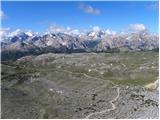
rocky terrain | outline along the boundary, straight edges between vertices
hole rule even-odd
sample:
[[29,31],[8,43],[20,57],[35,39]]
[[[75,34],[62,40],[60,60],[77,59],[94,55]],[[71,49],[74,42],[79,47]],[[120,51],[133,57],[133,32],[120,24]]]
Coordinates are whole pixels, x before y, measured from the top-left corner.
[[[157,84],[158,80],[158,52],[151,51],[143,52],[145,51],[133,52],[107,53],[80,53],[62,54],[50,53],[39,55],[30,55],[18,58],[17,60],[2,60],[1,65],[2,69],[1,73],[2,77],[1,79],[2,85],[2,118],[31,118],[29,119],[38,118],[89,118],[122,118],[120,119],[129,118],[153,118],[158,119],[159,108],[158,97],[159,93]],[[75,37],[75,45],[80,43]],[[7,43],[7,46],[12,46],[13,43]],[[21,48],[26,48],[27,51],[29,49],[25,45]],[[151,87],[155,82],[156,87]],[[28,38],[26,41],[30,41]],[[18,50],[18,47],[14,48]],[[80,48],[85,46],[82,45]]]
[[49,32],[41,34],[36,34],[31,32],[27,32],[21,31],[20,30],[12,32],[4,36],[1,36],[1,48],[2,60],[6,60],[15,59],[28,55],[37,55],[50,52],[55,53],[71,53],[92,52],[111,52],[132,51],[158,51],[159,47],[158,45],[159,43],[159,39],[158,35],[152,34],[150,33],[146,30],[137,32],[121,33],[115,33],[117,34],[109,33],[104,31],[99,29],[100,30],[90,30],[83,33],[75,34],[68,33],[64,32]]

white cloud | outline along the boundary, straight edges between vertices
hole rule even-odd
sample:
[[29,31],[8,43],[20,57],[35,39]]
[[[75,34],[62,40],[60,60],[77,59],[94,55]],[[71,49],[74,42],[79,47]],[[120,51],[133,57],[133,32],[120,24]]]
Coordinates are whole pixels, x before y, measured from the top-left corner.
[[107,34],[111,34],[111,32],[108,28],[105,32]]
[[107,34],[111,35],[115,35],[116,33],[116,32],[108,29],[104,32]]
[[97,31],[97,32],[101,30],[102,29],[98,26],[94,26],[93,29],[93,31]]
[[10,28],[0,28],[0,41],[6,37],[9,33],[10,32]]
[[67,30],[71,30],[71,28],[69,27],[66,28]]
[[[51,25],[53,26],[50,26],[46,33],[46,34],[51,33],[62,33],[70,35],[83,35],[87,33],[89,31],[94,31],[90,34],[97,34],[97,33],[102,31],[103,32],[109,35],[110,33],[110,35],[114,35],[118,33],[112,30],[108,30],[110,29],[104,30],[102,29],[98,26],[89,26],[92,28],[90,30],[84,29],[85,30],[74,29],[70,27],[66,27],[66,28],[61,26],[55,25]],[[90,35],[93,36],[95,35]]]
[[21,29],[16,29],[16,30],[10,33],[9,35],[10,37],[15,36],[23,32]]
[[24,33],[31,37],[33,36],[33,32],[29,30],[30,31],[28,31]]
[[56,25],[53,25],[49,26],[49,27],[47,31],[50,32],[56,33],[64,31],[62,30],[64,29],[60,26]]
[[71,31],[72,34],[79,35],[80,33],[80,31],[76,29],[75,29]]
[[6,18],[6,16],[2,10],[0,10],[0,18],[2,19]]
[[14,31],[9,28],[0,28],[0,41],[6,38],[16,36],[22,33],[24,33],[30,37],[33,37],[35,35],[41,35],[37,32],[33,32],[30,30],[24,30],[18,29],[14,30]]
[[80,7],[83,11],[87,13],[96,15],[100,15],[101,11],[98,9],[96,9],[89,5],[87,5],[83,3],[79,5],[81,6]]
[[56,25],[52,25],[52,27],[51,25],[47,31],[47,33],[63,33],[71,35],[71,34],[74,35],[79,35],[80,33],[81,32],[77,29],[73,29],[70,27],[65,27],[67,28],[60,26]]
[[146,28],[144,24],[130,24],[128,28],[129,31],[137,32],[146,30]]

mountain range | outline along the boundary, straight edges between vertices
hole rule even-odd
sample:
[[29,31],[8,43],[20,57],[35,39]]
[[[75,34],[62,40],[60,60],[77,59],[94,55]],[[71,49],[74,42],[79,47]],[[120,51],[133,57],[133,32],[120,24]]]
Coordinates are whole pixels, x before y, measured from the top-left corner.
[[25,32],[18,30],[2,37],[1,35],[1,59],[3,60],[12,59],[16,59],[26,55],[35,55],[39,54],[52,52],[57,53],[73,53],[78,52],[76,53],[83,52],[111,52],[132,51],[149,51],[154,50],[158,51],[159,49],[159,36],[154,34],[152,34],[145,30],[143,31],[136,32],[120,33],[116,33],[107,31],[99,30],[91,30],[84,33],[75,34],[72,32],[49,32],[42,34],[38,34],[30,32]]

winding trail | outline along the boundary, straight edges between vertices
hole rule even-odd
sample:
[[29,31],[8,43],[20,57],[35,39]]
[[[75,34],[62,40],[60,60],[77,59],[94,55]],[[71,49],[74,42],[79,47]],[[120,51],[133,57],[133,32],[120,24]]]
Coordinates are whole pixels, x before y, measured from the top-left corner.
[[[99,80],[106,81],[106,80],[105,80],[101,78],[93,77],[89,75],[84,73],[73,72],[66,70],[62,70],[60,69],[55,71],[67,72],[67,73],[80,75],[80,74],[88,78],[95,79]],[[113,85],[116,86],[116,84],[109,80],[107,80],[109,82]]]
[[[90,114],[85,117],[85,119],[89,119],[90,117],[94,115],[103,114],[107,112],[112,111],[116,109],[116,107],[114,103],[115,102],[116,102],[119,97],[120,93],[120,91],[119,93],[120,89],[116,84],[111,81],[107,80],[115,86],[111,88],[116,88],[117,90],[117,96],[110,101],[108,102],[113,106],[111,108],[107,109],[97,112],[90,113]],[[73,74],[81,74],[85,76],[86,77],[94,79],[103,80],[104,82],[104,79],[99,78],[90,76],[84,73],[78,73],[65,70],[59,70],[62,71],[67,72]]]
[[119,89],[121,88],[117,87],[116,86],[117,90],[117,96],[113,99],[110,101],[109,102],[112,106],[112,108],[107,109],[97,112],[90,113],[89,115],[85,117],[85,119],[89,119],[91,116],[99,114],[104,114],[105,113],[116,109],[116,107],[114,103],[115,102],[116,102],[119,97]]

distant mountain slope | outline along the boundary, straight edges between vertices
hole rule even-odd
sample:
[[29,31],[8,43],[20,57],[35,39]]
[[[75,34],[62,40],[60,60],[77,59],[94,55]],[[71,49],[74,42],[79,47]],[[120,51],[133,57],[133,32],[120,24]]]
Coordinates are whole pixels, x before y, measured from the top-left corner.
[[85,52],[110,52],[131,51],[143,51],[154,50],[158,51],[159,49],[159,37],[155,35],[149,33],[145,31],[138,32],[134,33],[128,33],[124,34],[120,33],[114,34],[109,34],[103,31],[98,30],[100,31],[93,31],[87,32],[84,34],[80,34],[76,35],[64,33],[47,33],[43,35],[34,34],[30,32],[15,32],[12,35],[3,37],[1,41],[1,50],[2,60],[11,59],[16,59],[23,56],[31,54],[39,54],[51,52],[58,53],[64,53]]

